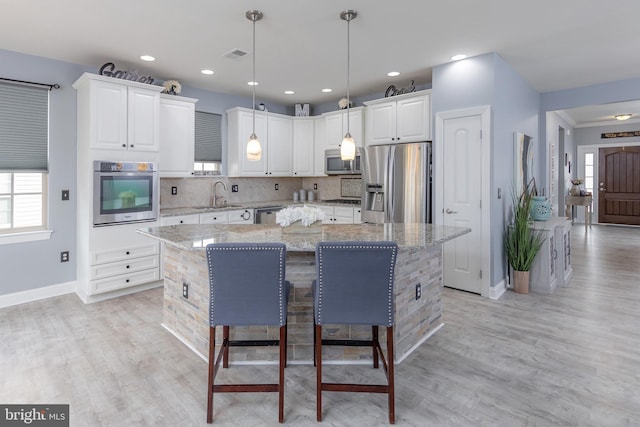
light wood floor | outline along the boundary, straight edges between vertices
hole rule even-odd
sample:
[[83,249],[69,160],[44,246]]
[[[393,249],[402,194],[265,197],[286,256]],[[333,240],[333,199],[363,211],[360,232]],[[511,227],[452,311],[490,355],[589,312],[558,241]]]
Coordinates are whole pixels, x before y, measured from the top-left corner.
[[[458,291],[444,289],[445,327],[397,367],[396,424],[402,426],[640,426],[640,228],[595,226],[585,234],[583,225],[573,227],[574,278],[568,288],[558,288],[554,295],[506,293],[499,302]],[[83,305],[74,294],[0,310],[0,403],[67,403],[71,404],[71,426],[205,426],[207,364],[160,327],[163,292],[159,289],[96,304]],[[277,425],[277,394],[228,394],[215,397],[214,426],[250,426]],[[387,418],[385,396],[324,393],[324,426],[364,426],[385,425]],[[315,378],[312,366],[290,366],[286,371],[285,423],[296,426],[315,426]],[[276,381],[276,366],[233,366],[222,374],[237,380]],[[335,377],[372,378],[370,367],[333,367]],[[376,371],[373,379],[380,380],[382,375]]]

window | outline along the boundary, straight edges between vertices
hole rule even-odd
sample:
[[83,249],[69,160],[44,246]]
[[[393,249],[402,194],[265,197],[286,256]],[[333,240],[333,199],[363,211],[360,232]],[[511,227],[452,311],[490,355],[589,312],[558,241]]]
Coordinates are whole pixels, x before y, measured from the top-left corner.
[[585,153],[584,162],[585,160],[585,170],[584,177],[585,175],[585,180],[584,184],[586,192],[593,194],[594,172],[594,153],[587,152],[589,153]]
[[196,174],[213,175],[218,175],[221,173],[222,153],[221,122],[221,115],[217,114],[195,111],[195,157],[194,170]]
[[6,234],[44,230],[46,226],[46,199],[48,160],[48,141],[49,89],[19,84],[0,82],[0,234]]

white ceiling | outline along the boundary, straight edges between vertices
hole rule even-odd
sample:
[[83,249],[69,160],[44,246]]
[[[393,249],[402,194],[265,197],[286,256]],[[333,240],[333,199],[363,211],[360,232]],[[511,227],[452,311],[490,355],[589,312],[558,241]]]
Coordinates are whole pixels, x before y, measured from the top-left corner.
[[[405,0],[383,1],[359,0],[342,1],[260,0],[192,0],[180,2],[168,0],[19,0],[0,0],[2,23],[0,27],[0,48],[99,68],[104,62],[115,62],[119,69],[137,70],[159,80],[176,79],[184,84],[217,92],[250,96],[251,54],[239,60],[224,59],[224,54],[236,48],[252,52],[252,23],[244,17],[247,10],[260,9],[266,17],[256,24],[257,100],[288,104],[333,102],[346,95],[346,23],[338,17],[343,9],[356,9],[359,15],[351,24],[351,95],[355,97],[385,91],[390,84],[405,88],[413,78],[416,85],[430,83],[432,67],[447,62],[452,55],[462,53],[473,56],[496,51],[539,92],[545,92],[631,78],[640,77],[640,57],[635,50],[640,43],[637,19],[640,14],[640,1],[636,0],[539,0],[535,1],[493,0],[489,1],[467,0],[445,1]],[[146,64],[138,59],[143,53],[155,56],[156,62]],[[214,76],[201,75],[203,67],[214,70]],[[401,71],[400,77],[386,77],[388,71]],[[320,89],[331,87],[334,93],[323,94]],[[296,95],[284,95],[286,89],[294,90]]]

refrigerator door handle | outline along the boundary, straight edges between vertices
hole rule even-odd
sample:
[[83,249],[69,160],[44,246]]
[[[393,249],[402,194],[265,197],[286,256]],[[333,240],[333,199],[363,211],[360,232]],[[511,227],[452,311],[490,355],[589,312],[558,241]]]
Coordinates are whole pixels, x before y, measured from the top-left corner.
[[385,213],[385,222],[394,222],[395,214],[395,203],[394,187],[395,183],[394,176],[394,168],[395,146],[390,146],[387,151],[385,178],[385,186],[386,190],[384,195],[385,199],[384,207]]

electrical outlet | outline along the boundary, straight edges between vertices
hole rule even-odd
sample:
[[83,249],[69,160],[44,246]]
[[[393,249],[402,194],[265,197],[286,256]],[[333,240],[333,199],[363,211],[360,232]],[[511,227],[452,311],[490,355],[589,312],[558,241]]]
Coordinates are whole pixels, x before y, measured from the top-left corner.
[[313,189],[316,190],[318,189],[318,187],[317,183],[314,183],[313,185]]
[[278,191],[279,189],[279,184],[276,183],[275,186],[275,190]]
[[421,298],[421,285],[419,282],[415,287],[415,299],[418,300]]
[[63,201],[68,201],[70,198],[70,191],[68,190],[62,190],[61,199]]
[[183,298],[188,299],[188,290],[189,286],[188,283],[184,282],[183,283],[183,287],[182,294]]
[[69,251],[62,251],[60,254],[60,262],[68,262],[69,260]]
[[232,185],[232,191],[233,193],[237,193],[239,191],[237,183],[236,185]]
[[177,195],[177,188],[176,186],[172,186],[171,189],[171,194],[173,195]]

